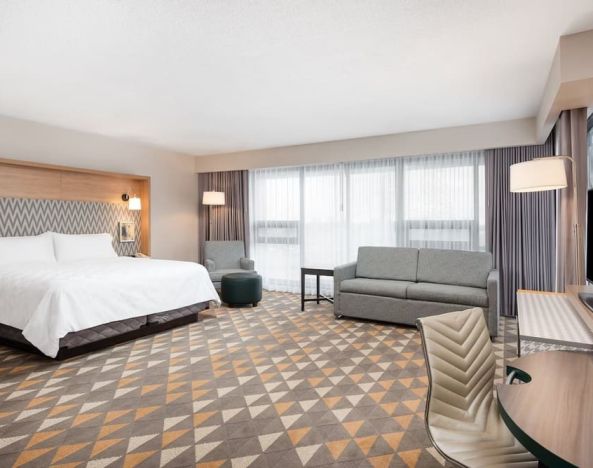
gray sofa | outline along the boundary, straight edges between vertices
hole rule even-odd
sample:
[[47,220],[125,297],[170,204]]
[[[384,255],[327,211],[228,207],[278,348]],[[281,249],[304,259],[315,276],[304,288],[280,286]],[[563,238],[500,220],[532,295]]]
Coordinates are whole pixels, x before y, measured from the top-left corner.
[[244,272],[250,272],[255,273],[253,260],[245,257],[245,250],[244,241],[205,241],[204,246],[205,266],[216,289],[220,289],[221,285],[221,278],[226,274]]
[[337,317],[346,316],[414,325],[417,318],[476,307],[482,307],[491,336],[497,336],[499,312],[499,273],[492,268],[492,254],[485,252],[475,252],[452,250],[384,247],[359,247],[357,262],[334,268],[334,312]]

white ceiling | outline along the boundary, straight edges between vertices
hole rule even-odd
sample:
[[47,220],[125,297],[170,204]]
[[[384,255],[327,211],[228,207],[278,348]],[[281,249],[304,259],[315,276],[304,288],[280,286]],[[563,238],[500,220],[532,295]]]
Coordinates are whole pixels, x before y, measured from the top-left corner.
[[593,0],[583,0],[213,0],[0,0],[0,114],[152,144],[192,154],[208,154],[333,140],[521,118],[535,116],[559,36],[593,28]]

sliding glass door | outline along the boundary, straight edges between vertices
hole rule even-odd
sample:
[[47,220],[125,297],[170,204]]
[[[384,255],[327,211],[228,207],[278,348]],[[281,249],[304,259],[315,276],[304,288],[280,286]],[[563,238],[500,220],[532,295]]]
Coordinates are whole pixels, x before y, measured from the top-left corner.
[[[356,259],[358,247],[365,245],[404,246],[475,250],[483,250],[485,245],[484,212],[484,162],[482,152],[463,153],[298,167],[254,170],[250,172],[251,251],[258,270],[264,278],[264,288],[296,292],[300,290],[300,266],[331,268]],[[330,293],[331,281],[326,279],[322,283],[325,293]],[[312,290],[312,282],[306,289]]]

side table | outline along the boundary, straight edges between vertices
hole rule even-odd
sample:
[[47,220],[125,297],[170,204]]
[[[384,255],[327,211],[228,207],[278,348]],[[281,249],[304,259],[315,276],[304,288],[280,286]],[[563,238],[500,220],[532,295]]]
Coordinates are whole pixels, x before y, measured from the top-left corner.
[[[325,300],[333,304],[333,298],[326,297],[320,294],[320,277],[322,276],[333,277],[334,273],[333,269],[332,269],[301,267],[301,311],[304,311],[305,303],[306,302],[316,301],[317,304],[319,304],[321,300]],[[316,298],[305,298],[305,275],[312,275],[316,276]]]

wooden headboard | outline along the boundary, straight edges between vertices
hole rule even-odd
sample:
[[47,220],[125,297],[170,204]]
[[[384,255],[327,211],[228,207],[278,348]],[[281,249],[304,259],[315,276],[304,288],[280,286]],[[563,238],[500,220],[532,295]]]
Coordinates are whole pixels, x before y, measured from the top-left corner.
[[31,162],[6,159],[0,158],[0,197],[51,200],[102,202],[126,205],[121,197],[123,193],[135,194],[141,198],[140,251],[150,256],[150,177],[60,166]]

